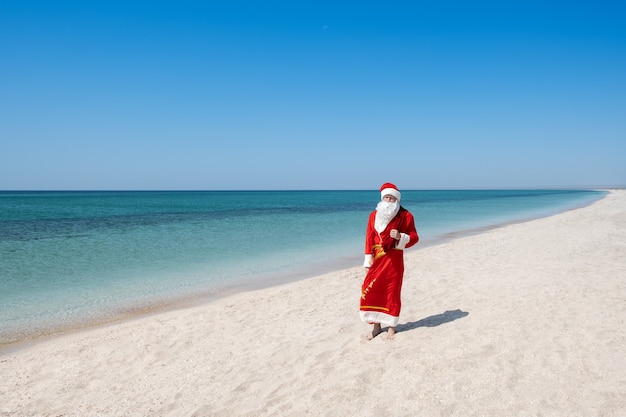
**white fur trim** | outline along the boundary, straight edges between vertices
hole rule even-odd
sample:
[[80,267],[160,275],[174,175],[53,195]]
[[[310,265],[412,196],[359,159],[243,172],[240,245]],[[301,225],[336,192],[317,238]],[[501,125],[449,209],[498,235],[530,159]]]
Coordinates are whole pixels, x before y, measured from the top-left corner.
[[385,195],[391,195],[395,197],[399,202],[401,198],[401,193],[397,190],[393,188],[386,188],[381,191],[381,201]]
[[360,311],[360,317],[362,321],[370,323],[381,323],[379,324],[392,327],[396,327],[399,321],[399,317],[395,317],[385,313],[380,312],[368,311]]
[[373,255],[371,254],[365,254],[363,266],[367,268],[369,268],[373,263]]
[[401,233],[401,237],[398,242],[396,248],[397,249],[399,249],[404,250],[409,242],[410,240],[410,236],[404,233]]

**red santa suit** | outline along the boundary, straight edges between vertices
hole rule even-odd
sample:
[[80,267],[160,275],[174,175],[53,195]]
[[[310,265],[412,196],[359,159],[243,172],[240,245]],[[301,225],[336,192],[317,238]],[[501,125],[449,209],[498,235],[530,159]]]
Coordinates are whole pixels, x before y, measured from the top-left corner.
[[[377,210],[370,214],[366,231],[365,246],[365,266],[369,268],[363,283],[360,302],[360,316],[362,321],[395,327],[398,323],[401,306],[401,292],[404,270],[403,250],[416,244],[419,239],[415,226],[413,215],[407,210],[400,206],[397,213],[386,225],[380,221],[376,222]],[[381,198],[385,195],[390,194],[396,196],[399,205],[400,193],[393,184],[387,183],[381,187]],[[394,228],[401,233],[401,238],[397,240],[391,237],[390,233]]]

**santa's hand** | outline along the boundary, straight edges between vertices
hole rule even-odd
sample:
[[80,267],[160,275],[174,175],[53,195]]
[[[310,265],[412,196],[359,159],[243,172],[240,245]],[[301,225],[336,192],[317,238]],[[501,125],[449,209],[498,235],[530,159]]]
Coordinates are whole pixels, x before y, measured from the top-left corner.
[[398,240],[401,238],[401,233],[396,229],[392,229],[390,232],[390,236],[395,239]]

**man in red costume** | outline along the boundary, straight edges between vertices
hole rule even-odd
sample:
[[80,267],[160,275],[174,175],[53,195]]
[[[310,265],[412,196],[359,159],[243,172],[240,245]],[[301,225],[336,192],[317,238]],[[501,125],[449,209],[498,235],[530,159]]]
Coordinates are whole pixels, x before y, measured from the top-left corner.
[[381,200],[378,204],[376,210],[370,214],[366,231],[365,246],[365,258],[364,265],[368,270],[362,286],[362,293],[360,303],[360,319],[374,325],[372,333],[367,335],[367,339],[372,339],[382,332],[382,325],[388,326],[387,339],[393,339],[395,335],[395,329],[398,323],[401,306],[401,292],[404,270],[403,250],[416,244],[419,239],[412,214],[400,205],[401,193],[395,185],[390,183],[386,183],[381,186]]

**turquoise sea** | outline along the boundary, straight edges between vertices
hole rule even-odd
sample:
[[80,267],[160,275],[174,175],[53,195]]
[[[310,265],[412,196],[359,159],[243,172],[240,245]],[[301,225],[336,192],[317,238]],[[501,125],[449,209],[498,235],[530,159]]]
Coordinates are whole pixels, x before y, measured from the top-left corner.
[[[134,314],[182,300],[205,300],[234,291],[297,279],[336,269],[359,265],[362,261],[364,232],[368,214],[374,209],[380,197],[377,191],[318,191],[70,192],[0,192],[0,345],[69,328]],[[588,190],[510,190],[448,191],[403,191],[401,204],[414,214],[421,241],[413,250],[459,235],[505,224],[549,215],[589,204],[603,197],[604,192]]]

